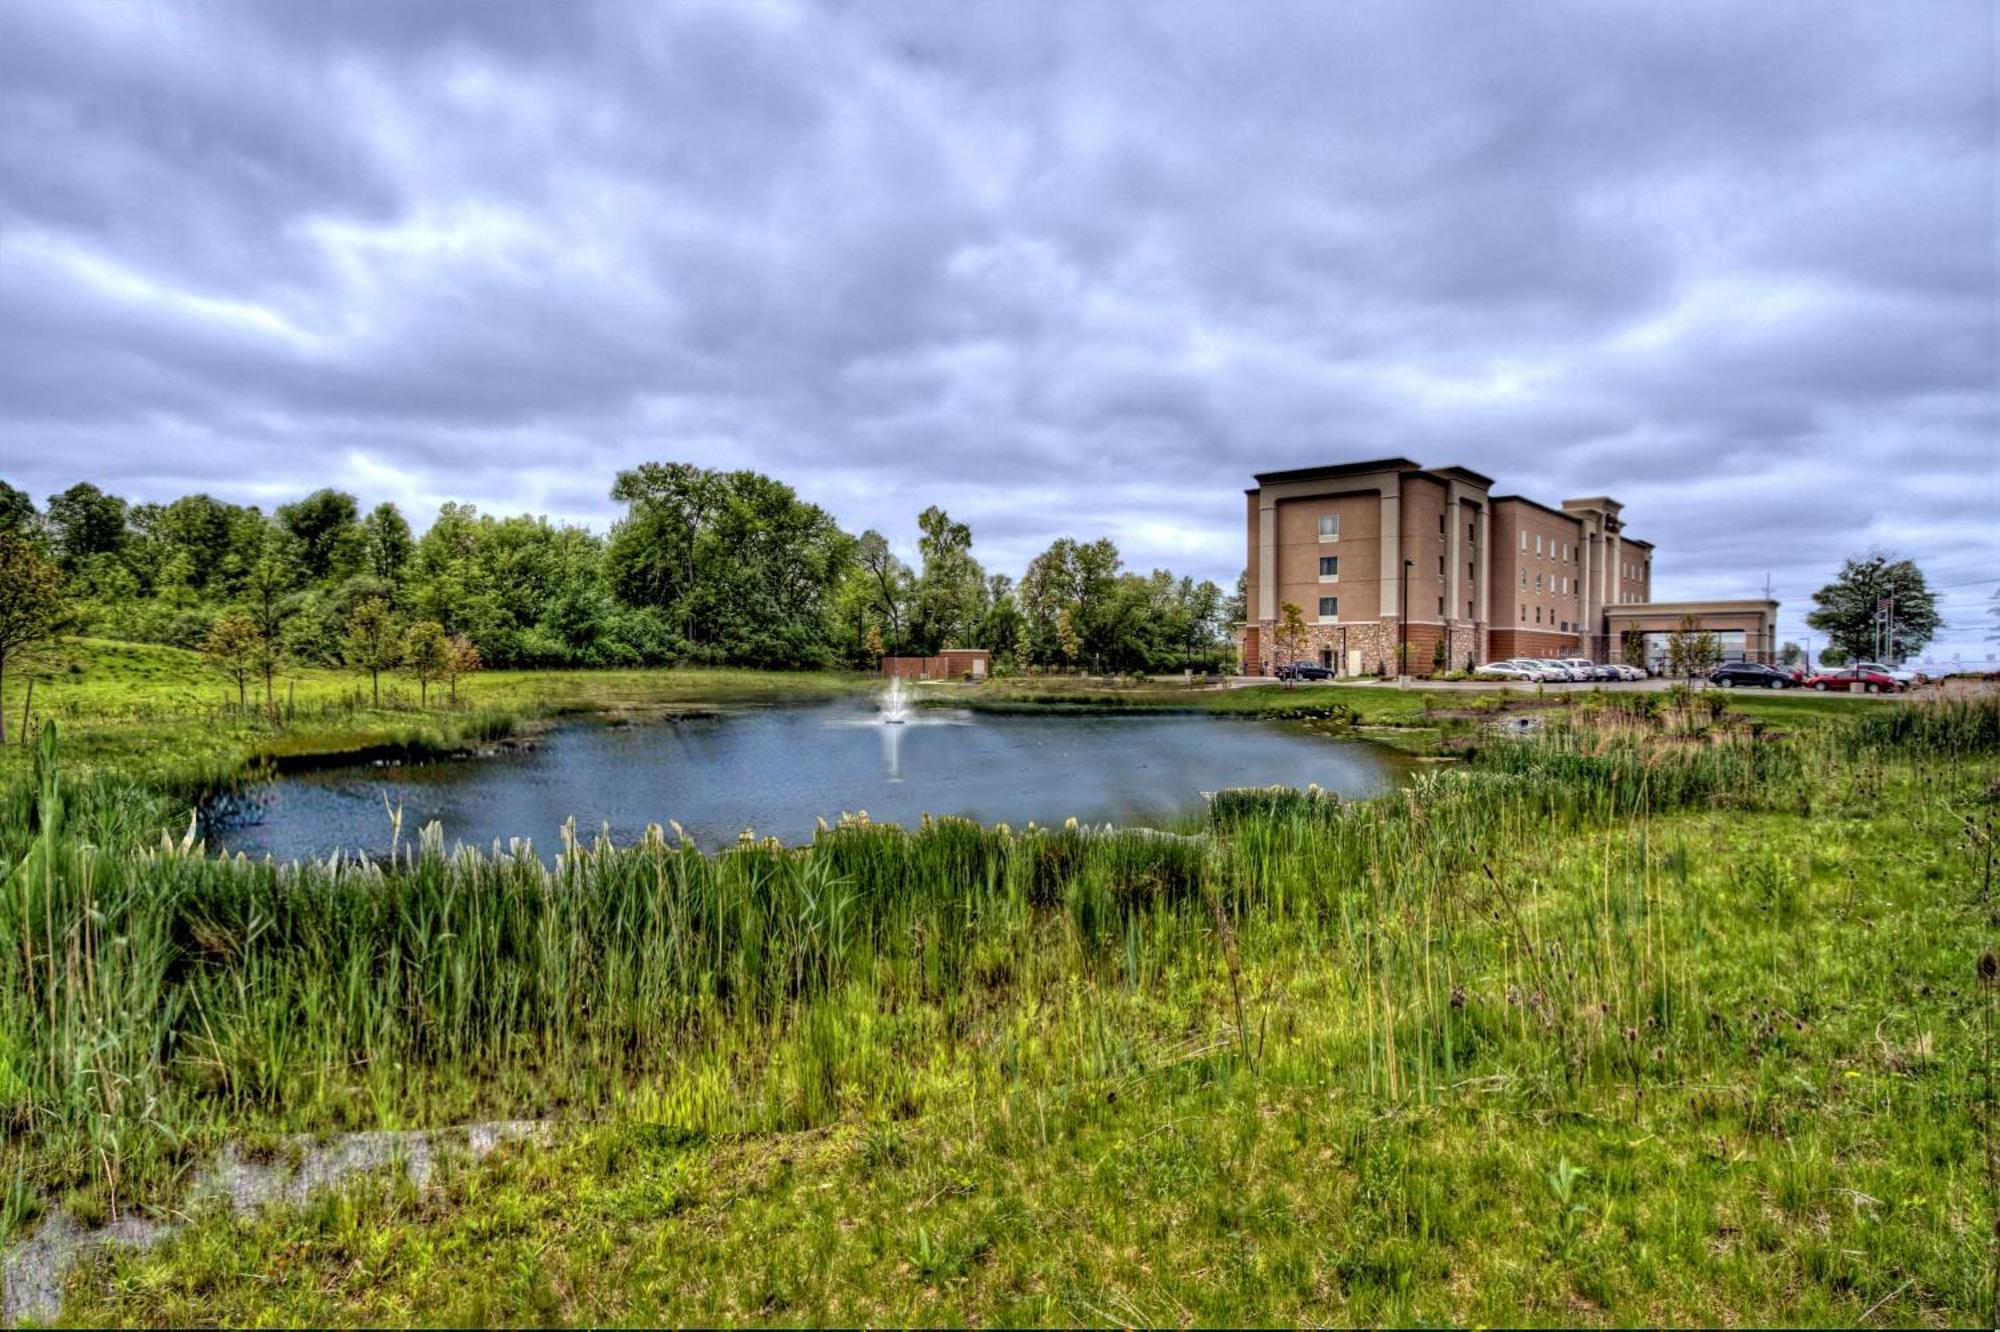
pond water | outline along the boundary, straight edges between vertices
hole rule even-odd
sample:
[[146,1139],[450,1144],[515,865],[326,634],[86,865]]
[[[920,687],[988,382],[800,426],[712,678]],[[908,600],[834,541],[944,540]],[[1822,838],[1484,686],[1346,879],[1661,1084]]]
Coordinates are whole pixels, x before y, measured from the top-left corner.
[[647,824],[675,820],[704,848],[732,844],[745,828],[792,843],[811,840],[816,820],[865,810],[873,821],[917,825],[923,814],[967,816],[986,824],[1079,821],[1160,826],[1200,815],[1203,791],[1249,785],[1316,785],[1355,798],[1390,789],[1407,766],[1399,756],[1366,743],[1326,739],[1295,723],[1188,715],[997,715],[923,709],[899,725],[885,724],[873,701],[851,700],[823,706],[781,708],[656,724],[572,726],[550,733],[532,750],[471,761],[338,769],[283,779],[256,790],[206,832],[210,848],[288,859],[345,851],[384,855],[392,832],[384,801],[403,810],[406,840],[432,820],[441,823],[447,846],[461,842],[485,848],[515,837],[531,838],[545,858],[560,846],[559,828],[572,814],[585,835],[607,822],[620,843],[638,838]]

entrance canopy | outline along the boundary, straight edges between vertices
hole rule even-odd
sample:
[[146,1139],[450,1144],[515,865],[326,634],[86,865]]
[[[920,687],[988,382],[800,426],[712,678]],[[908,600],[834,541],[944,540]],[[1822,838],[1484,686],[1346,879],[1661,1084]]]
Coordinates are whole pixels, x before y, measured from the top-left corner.
[[1607,605],[1603,610],[1607,635],[1614,654],[1630,632],[1645,635],[1650,655],[1663,655],[1666,637],[1690,621],[1695,630],[1715,633],[1723,646],[1725,659],[1741,659],[1773,663],[1777,653],[1776,626],[1779,602],[1763,600],[1722,600],[1714,601],[1658,602]]

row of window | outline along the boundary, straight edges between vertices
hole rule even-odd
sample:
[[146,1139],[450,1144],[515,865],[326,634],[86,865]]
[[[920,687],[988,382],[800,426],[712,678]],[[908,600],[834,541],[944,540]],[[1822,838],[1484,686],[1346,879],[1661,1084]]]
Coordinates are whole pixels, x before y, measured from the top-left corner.
[[[1318,617],[1323,620],[1334,620],[1338,618],[1338,597],[1324,596],[1318,599]],[[1440,619],[1444,618],[1446,613],[1445,598],[1441,596],[1437,599],[1437,614]],[[1474,603],[1469,599],[1466,604],[1466,617],[1469,621],[1474,615]]]
[[[1321,540],[1329,541],[1338,540],[1340,535],[1340,523],[1338,513],[1320,515],[1318,519],[1318,535]],[[1439,536],[1446,535],[1446,515],[1440,514],[1438,522]],[[1476,524],[1468,523],[1467,538],[1469,543],[1476,540]],[[1524,532],[1523,549],[1526,549]]]
[[[1559,543],[1553,538],[1548,538],[1546,552],[1544,548],[1544,537],[1540,534],[1533,534],[1534,554],[1541,555],[1546,554],[1552,558],[1557,558],[1568,563],[1574,559],[1574,548],[1568,543]],[[1520,534],[1521,550],[1525,553],[1529,548],[1530,533],[1523,529]]]
[[[1567,576],[1548,575],[1545,589],[1545,575],[1538,573],[1534,575],[1534,586],[1537,591],[1547,590],[1562,595],[1575,593],[1577,586],[1576,580]],[[1528,573],[1523,569],[1520,573],[1520,587],[1525,590],[1528,585]]]
[[[1566,620],[1558,621],[1552,609],[1546,622],[1552,626],[1559,626],[1560,632],[1570,632],[1581,627]],[[1525,624],[1529,622],[1529,607],[1523,603],[1520,608],[1520,620]],[[1535,624],[1544,623],[1542,607],[1533,607]]]

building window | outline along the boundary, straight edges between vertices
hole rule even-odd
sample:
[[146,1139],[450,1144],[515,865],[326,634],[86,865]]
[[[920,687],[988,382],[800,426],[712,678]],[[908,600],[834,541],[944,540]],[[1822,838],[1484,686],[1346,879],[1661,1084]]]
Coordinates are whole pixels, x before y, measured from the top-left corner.
[[1438,557],[1438,565],[1440,578],[1444,577],[1446,573],[1446,558],[1443,554]]
[[1321,514],[1318,520],[1318,535],[1321,540],[1337,540],[1339,536],[1340,523],[1338,514]]
[[1520,548],[1524,553],[1528,548],[1528,534],[1524,529],[1520,534]]
[[1323,578],[1338,577],[1338,556],[1321,556],[1319,560],[1319,575]]
[[1520,581],[1520,585],[1524,590],[1527,585],[1527,575],[1525,570],[1522,570],[1519,575]]
[[1438,615],[1441,620],[1445,615],[1445,598],[1441,596],[1438,599]]
[[1525,624],[1527,621],[1527,609],[1524,603],[1520,608],[1520,621]]
[[1323,619],[1335,619],[1338,615],[1338,597],[1320,597],[1319,602],[1319,616]]
[[1538,572],[1535,576],[1535,589],[1539,592],[1544,590],[1544,575]]
[[1535,609],[1535,623],[1539,625],[1542,621],[1542,608],[1538,606]]
[[1475,578],[1475,567],[1472,561],[1468,561],[1466,578],[1470,581]]
[[1468,598],[1465,615],[1468,620],[1474,618],[1474,602]]
[[1439,525],[1438,528],[1440,536],[1446,535],[1446,516],[1441,513],[1438,520]]
[[1537,534],[1535,537],[1535,553],[1539,555],[1543,554],[1543,541],[1541,535]]

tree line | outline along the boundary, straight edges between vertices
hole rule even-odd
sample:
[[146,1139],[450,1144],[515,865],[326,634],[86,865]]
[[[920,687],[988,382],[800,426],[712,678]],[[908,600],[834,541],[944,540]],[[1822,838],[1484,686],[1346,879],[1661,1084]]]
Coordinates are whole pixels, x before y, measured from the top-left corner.
[[906,565],[879,531],[851,535],[785,483],[753,471],[718,471],[681,463],[649,463],[618,473],[610,494],[625,510],[606,535],[528,515],[500,517],[446,502],[420,537],[393,503],[363,511],[355,496],[329,487],[268,511],[195,493],[166,503],[130,502],[85,481],[35,504],[28,494],[0,480],[0,534],[49,570],[66,604],[66,626],[79,633],[210,650],[245,692],[290,662],[381,672],[414,664],[425,688],[477,667],[556,667],[718,664],[784,668],[867,666],[886,654],[931,654],[949,646],[987,647],[999,669],[1049,668],[1123,672],[1219,668],[1231,652],[1224,636],[1234,609],[1214,582],[1127,570],[1111,541],[1056,540],[1016,579],[986,570],[974,555],[972,530],[934,505],[918,516],[917,564]]

